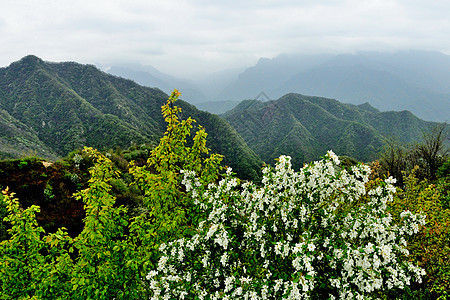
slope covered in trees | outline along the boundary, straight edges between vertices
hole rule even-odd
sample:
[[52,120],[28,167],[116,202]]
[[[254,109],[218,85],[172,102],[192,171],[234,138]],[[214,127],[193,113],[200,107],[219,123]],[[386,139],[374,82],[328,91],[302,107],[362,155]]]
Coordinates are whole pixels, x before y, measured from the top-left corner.
[[[49,159],[55,159],[86,145],[103,150],[118,147],[127,148],[132,144],[146,144],[155,145],[164,132],[164,121],[158,111],[168,96],[160,90],[141,86],[132,81],[107,74],[90,65],[84,65],[72,62],[56,63],[45,62],[34,56],[27,56],[5,68],[0,68],[0,125],[2,129],[0,133],[1,158],[12,158],[30,154]],[[269,164],[282,153],[291,155],[296,168],[307,162],[317,159],[328,149],[333,149],[340,155],[351,156],[363,161],[375,159],[387,138],[393,135],[405,144],[420,138],[422,131],[430,128],[434,123],[421,121],[409,112],[380,112],[366,103],[358,106],[341,103],[335,100],[317,97],[309,97],[296,94],[287,94],[278,100],[269,102],[245,101],[224,116],[229,123],[215,115],[201,111],[181,100],[179,105],[184,109],[180,117],[191,116],[209,132],[208,141],[213,151],[224,155],[224,164],[231,166],[242,178],[256,178],[262,160]]]
[[[160,108],[168,96],[158,89],[143,87],[131,81],[107,74],[90,65],[84,65],[72,62],[58,63],[45,62],[34,56],[27,56],[5,68],[0,68],[0,125],[9,129],[0,131],[1,154],[0,158],[9,158],[21,156],[26,152],[32,152],[41,157],[52,159],[65,155],[69,152],[87,145],[100,149],[114,148],[118,146],[126,148],[132,143],[144,143],[155,144],[163,134],[165,128],[164,121],[160,114]],[[209,131],[208,142],[213,151],[223,154],[225,163],[233,167],[245,177],[254,177],[261,164],[257,156],[250,150],[232,127],[226,122],[216,116],[198,110],[181,100],[179,105]]]
[[275,101],[264,102],[253,100],[244,101],[235,108],[222,116],[238,131],[247,143],[265,162],[270,163],[281,154],[293,156],[293,165],[299,167],[304,163],[317,159],[328,149],[333,149],[340,155],[351,156],[363,161],[368,161],[376,159],[384,143],[388,137],[398,137],[404,144],[419,140],[422,130],[428,130],[435,123],[422,121],[407,111],[399,112],[380,112],[367,104],[358,106],[341,103],[333,99],[308,96],[297,94],[288,94]]

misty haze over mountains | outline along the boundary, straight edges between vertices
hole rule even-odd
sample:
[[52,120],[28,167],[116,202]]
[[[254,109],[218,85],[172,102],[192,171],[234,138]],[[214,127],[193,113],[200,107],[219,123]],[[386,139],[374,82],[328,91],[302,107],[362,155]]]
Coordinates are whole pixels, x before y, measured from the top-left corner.
[[142,85],[159,88],[168,93],[176,87],[182,92],[182,98],[202,109],[217,113],[223,113],[244,99],[254,99],[259,93],[264,92],[272,99],[277,99],[283,95],[293,92],[307,95],[334,98],[344,103],[361,104],[367,102],[381,111],[394,110],[398,111],[407,110],[426,120],[443,122],[449,120],[450,112],[450,56],[439,52],[425,51],[403,51],[394,53],[361,52],[354,54],[330,55],[299,55],[283,54],[271,59],[261,58],[255,65],[244,70],[230,70],[212,74],[202,79],[181,79],[163,73],[150,66],[129,65],[125,66],[113,66],[106,71],[112,74],[131,79]]

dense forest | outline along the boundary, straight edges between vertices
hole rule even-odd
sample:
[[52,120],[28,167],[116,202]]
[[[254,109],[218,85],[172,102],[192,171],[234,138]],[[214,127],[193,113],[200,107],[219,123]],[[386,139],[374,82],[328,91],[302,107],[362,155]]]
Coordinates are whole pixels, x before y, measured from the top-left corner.
[[372,107],[368,103],[358,106],[340,103],[336,100],[295,94],[287,94],[278,100],[265,102],[253,100],[244,101],[230,111],[224,114],[224,118],[235,128],[249,146],[253,150],[266,162],[270,162],[281,154],[293,156],[293,166],[298,167],[305,163],[316,159],[330,148],[340,154],[353,157],[361,161],[368,162],[377,158],[386,140],[394,137],[404,144],[416,142],[420,139],[422,132],[429,130],[438,123],[423,121],[407,111],[397,112],[381,112]]
[[1,152],[0,171],[0,219],[0,299],[293,299],[356,298],[445,299],[450,289],[450,166],[447,124],[424,122],[408,112],[381,112],[367,104],[356,106],[325,98],[288,94],[275,101],[244,101],[221,117],[204,112],[181,100],[177,90],[169,97],[157,89],[145,88],[130,81],[103,73],[94,67],[71,63],[51,63],[29,56],[0,71]]
[[[5,130],[0,132],[0,157],[7,158],[19,157],[24,154],[35,154],[40,157],[52,160],[87,145],[103,150],[118,147],[127,148],[133,143],[155,145],[164,132],[165,125],[159,109],[168,96],[160,90],[140,86],[134,82],[106,74],[93,66],[74,63],[48,63],[34,56],[28,56],[6,68],[0,68],[0,124]],[[255,176],[261,165],[261,161],[229,124],[215,115],[200,111],[186,102],[180,101],[183,113],[196,119],[209,133],[208,142],[213,151],[224,154],[224,162],[247,178]]]

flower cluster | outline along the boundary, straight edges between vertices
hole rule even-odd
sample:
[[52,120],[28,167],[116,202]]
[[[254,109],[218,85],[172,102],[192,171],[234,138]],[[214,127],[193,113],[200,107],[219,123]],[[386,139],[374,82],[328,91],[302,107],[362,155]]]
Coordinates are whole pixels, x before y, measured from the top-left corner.
[[401,216],[403,223],[394,225],[393,219],[386,211],[386,202],[392,201],[395,188],[391,185],[395,182],[391,177],[367,191],[366,186],[371,169],[364,165],[356,166],[347,171],[338,167],[340,159],[330,150],[323,160],[312,163],[295,172],[291,167],[290,156],[281,156],[274,168],[269,167],[263,168],[262,187],[249,182],[241,183],[228,172],[220,182],[202,187],[193,171],[184,171],[183,183],[193,199],[204,211],[207,218],[200,224],[194,237],[169,242],[160,246],[161,256],[156,269],[150,272],[147,278],[152,299],[191,298],[195,295],[199,299],[279,299],[336,298],[349,299],[369,297],[376,291],[383,289],[402,288],[413,280],[420,281],[425,272],[406,259],[408,253],[404,236],[414,234],[424,222],[425,216],[404,212]]

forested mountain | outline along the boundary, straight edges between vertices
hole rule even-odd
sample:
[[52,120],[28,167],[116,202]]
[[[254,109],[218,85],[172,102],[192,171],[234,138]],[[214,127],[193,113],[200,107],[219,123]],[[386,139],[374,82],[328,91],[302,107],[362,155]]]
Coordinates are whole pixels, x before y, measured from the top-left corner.
[[283,94],[287,91],[296,92],[300,92],[304,94],[321,96],[335,98],[348,103],[358,104],[364,102],[368,102],[372,105],[382,110],[394,110],[398,111],[406,109],[423,118],[436,121],[444,121],[448,118],[450,109],[450,95],[438,94],[413,85],[407,82],[403,79],[389,72],[382,70],[374,70],[362,65],[343,66],[322,66],[306,72],[299,73],[281,86],[274,90],[274,94]]
[[[166,125],[161,114],[161,106],[168,98],[167,94],[158,89],[143,87],[131,81],[107,74],[90,65],[82,65],[74,62],[56,63],[45,62],[34,56],[27,56],[5,68],[0,68],[0,125],[2,129],[0,133],[1,158],[15,157],[32,153],[42,157],[52,159],[65,155],[69,152],[86,145],[101,149],[120,147],[127,147],[132,143],[157,143],[165,130]],[[261,162],[254,152],[248,148],[236,131],[225,121],[217,116],[199,110],[185,102],[181,101],[177,104],[182,107],[184,116],[191,116],[208,131],[208,146],[215,152],[225,155],[224,163],[228,164],[244,177],[253,177],[260,166]]]
[[0,158],[13,158],[19,155],[28,155],[35,154],[42,157],[46,157],[52,159],[56,158],[56,156],[50,148],[45,145],[42,141],[40,141],[33,129],[13,117],[6,111],[0,108]]
[[222,116],[235,128],[248,144],[265,162],[270,163],[281,154],[293,156],[293,165],[297,168],[304,163],[317,159],[329,149],[333,149],[337,154],[351,156],[363,161],[368,161],[377,158],[378,154],[387,138],[394,137],[405,143],[414,142],[422,137],[422,130],[428,130],[434,123],[421,120],[408,111],[396,112],[380,112],[366,103],[358,106],[340,103],[336,100],[290,93],[275,101],[262,102],[255,100],[242,101],[237,107]]

